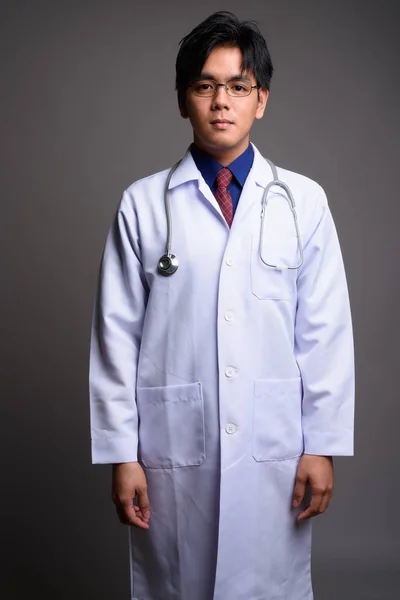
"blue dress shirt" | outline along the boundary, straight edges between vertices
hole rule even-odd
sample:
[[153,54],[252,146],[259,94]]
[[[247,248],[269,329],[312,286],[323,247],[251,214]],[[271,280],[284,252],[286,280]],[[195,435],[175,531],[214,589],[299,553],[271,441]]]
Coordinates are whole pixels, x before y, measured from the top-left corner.
[[[232,198],[233,208],[233,215],[237,207],[242,189],[253,163],[254,155],[253,147],[249,144],[248,148],[237,158],[231,164],[227,165],[233,175],[232,181],[228,187],[229,192]],[[224,167],[211,157],[204,151],[199,148],[193,143],[190,147],[191,154],[198,169],[214,195],[217,188],[216,179],[217,173]]]

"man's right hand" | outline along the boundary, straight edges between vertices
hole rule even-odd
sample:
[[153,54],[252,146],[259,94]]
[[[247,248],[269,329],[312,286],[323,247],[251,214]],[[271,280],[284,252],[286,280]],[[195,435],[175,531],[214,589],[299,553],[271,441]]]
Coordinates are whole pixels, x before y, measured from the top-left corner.
[[[147,493],[147,483],[144,471],[138,462],[114,464],[112,471],[112,498],[115,505],[119,519],[121,523],[145,529],[149,529],[150,510],[150,505]],[[134,497],[137,497],[137,506],[133,504]]]

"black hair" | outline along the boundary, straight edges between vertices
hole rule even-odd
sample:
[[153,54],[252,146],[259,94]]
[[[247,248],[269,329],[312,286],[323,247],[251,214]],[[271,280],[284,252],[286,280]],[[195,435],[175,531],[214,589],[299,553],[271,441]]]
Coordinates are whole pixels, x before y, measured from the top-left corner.
[[180,41],[180,47],[176,61],[176,89],[182,101],[187,88],[193,80],[200,76],[203,67],[208,57],[215,48],[221,46],[236,47],[240,49],[243,55],[242,70],[253,74],[256,80],[257,85],[269,91],[271,78],[273,73],[273,66],[267,44],[257,25],[254,21],[240,21],[236,15],[227,11],[220,11],[214,13],[198,25]]

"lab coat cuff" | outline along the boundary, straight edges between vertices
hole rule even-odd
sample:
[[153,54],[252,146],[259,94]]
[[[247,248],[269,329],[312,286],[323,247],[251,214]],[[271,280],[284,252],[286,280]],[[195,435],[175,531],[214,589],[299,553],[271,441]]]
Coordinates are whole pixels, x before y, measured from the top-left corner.
[[343,431],[341,432],[315,432],[304,435],[304,453],[307,454],[323,456],[354,456],[354,438],[353,431]]
[[116,437],[104,438],[92,440],[92,464],[111,464],[131,462],[137,462],[137,453],[138,441],[137,436],[131,436],[129,437]]

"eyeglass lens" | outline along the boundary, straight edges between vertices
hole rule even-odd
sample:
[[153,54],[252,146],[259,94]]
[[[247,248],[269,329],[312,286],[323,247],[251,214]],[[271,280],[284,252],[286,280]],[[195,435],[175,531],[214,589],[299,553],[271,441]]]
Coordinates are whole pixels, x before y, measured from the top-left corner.
[[[192,83],[193,94],[204,97],[211,97],[215,95],[219,86],[217,82],[213,80],[200,80]],[[229,81],[225,84],[227,92],[230,96],[237,97],[245,96],[249,95],[252,89],[252,84],[249,82],[237,79]]]

